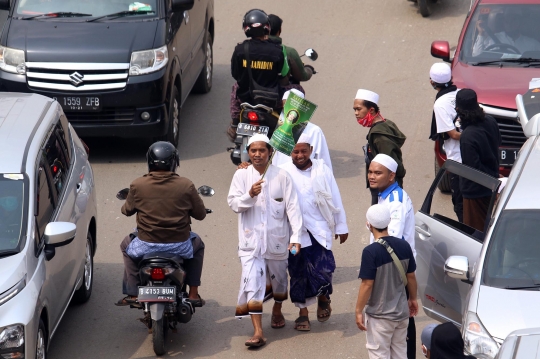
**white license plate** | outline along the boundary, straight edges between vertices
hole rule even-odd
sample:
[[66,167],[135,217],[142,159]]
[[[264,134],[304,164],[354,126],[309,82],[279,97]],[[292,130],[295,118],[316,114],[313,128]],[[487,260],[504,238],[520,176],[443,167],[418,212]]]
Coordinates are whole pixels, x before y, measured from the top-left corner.
[[265,126],[251,125],[252,124],[243,123],[239,123],[237,129],[237,134],[241,135],[245,135],[252,136],[256,134],[263,134],[268,135],[269,131],[269,127]]

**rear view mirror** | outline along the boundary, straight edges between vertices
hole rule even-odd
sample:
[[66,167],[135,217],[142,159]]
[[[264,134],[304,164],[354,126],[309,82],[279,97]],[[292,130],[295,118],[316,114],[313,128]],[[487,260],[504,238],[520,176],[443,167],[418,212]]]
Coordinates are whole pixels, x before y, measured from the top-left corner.
[[446,62],[451,62],[450,59],[450,50],[449,43],[446,41],[433,41],[431,45],[431,55],[434,57],[439,58]]
[[4,10],[9,11],[10,9],[10,0],[0,0],[0,10]]
[[304,55],[311,59],[313,61],[317,60],[318,56],[318,54],[314,49],[310,48],[305,51]]
[[76,232],[76,225],[72,223],[68,222],[52,222],[47,224],[44,234],[45,252],[45,256],[47,260],[51,260],[55,255],[55,248],[58,247],[64,246],[72,242],[75,236]]
[[204,185],[197,189],[197,191],[201,196],[210,197],[214,195],[215,193],[214,189],[211,187]]
[[121,190],[116,194],[116,198],[120,200],[126,200],[127,196],[129,192],[129,188],[125,188]]
[[172,11],[175,12],[181,12],[192,9],[194,5],[194,0],[172,0]]
[[450,256],[446,261],[444,266],[444,270],[445,274],[452,278],[463,280],[469,280],[469,267],[468,258],[464,256]]

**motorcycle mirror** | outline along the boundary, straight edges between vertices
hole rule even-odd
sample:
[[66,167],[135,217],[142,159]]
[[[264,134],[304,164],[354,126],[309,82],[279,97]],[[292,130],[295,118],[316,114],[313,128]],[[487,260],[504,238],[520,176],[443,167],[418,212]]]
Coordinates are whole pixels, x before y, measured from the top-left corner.
[[201,196],[210,197],[214,195],[215,193],[214,189],[213,188],[209,186],[203,185],[197,189],[197,191]]
[[310,48],[306,50],[304,54],[313,61],[317,60],[318,56],[318,54],[314,49]]
[[129,192],[129,188],[125,188],[121,190],[116,194],[116,198],[120,200],[126,200],[127,196]]

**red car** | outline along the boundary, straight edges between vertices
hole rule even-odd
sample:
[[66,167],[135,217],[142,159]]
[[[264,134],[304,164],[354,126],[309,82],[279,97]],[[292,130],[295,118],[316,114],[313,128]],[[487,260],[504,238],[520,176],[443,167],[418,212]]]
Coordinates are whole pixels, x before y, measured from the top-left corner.
[[[451,63],[453,82],[459,88],[471,88],[477,92],[478,100],[486,114],[492,115],[498,121],[503,143],[499,150],[500,174],[507,176],[522,145],[526,140],[520,124],[515,101],[516,95],[527,92],[531,79],[540,77],[540,0],[476,0],[467,16],[453,57],[451,57],[449,43],[445,41],[434,41],[431,46],[431,55]],[[443,143],[435,142],[435,166],[437,171],[446,159]],[[449,179],[444,178],[438,186],[443,191],[450,191]]]

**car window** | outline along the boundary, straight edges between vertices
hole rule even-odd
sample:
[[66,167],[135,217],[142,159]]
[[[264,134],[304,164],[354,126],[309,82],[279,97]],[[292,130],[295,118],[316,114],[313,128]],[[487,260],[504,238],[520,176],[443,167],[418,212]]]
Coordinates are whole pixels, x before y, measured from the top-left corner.
[[67,182],[70,167],[70,163],[66,146],[61,133],[61,128],[57,124],[46,143],[43,151],[52,176],[52,181],[57,194],[59,195],[62,193]]
[[24,191],[23,175],[16,175],[2,174],[0,177],[0,254],[5,251],[12,251],[18,248],[21,237],[22,226],[24,215],[23,211]]
[[525,66],[521,62],[510,61],[521,58],[529,58],[540,59],[540,15],[540,4],[513,4],[509,0],[507,4],[482,4],[476,8],[469,24],[461,48],[461,60],[465,62],[479,62],[501,60],[509,60],[505,66]]
[[[17,3],[16,10],[16,14],[23,16],[30,16],[49,13],[66,12],[71,12],[87,14],[96,17],[123,11],[141,11],[141,15],[147,15],[147,11],[157,11],[157,0],[146,0],[139,2],[131,0],[101,0],[83,1],[61,0],[21,0]],[[84,17],[80,19],[83,21],[89,18]]]
[[56,126],[57,128],[57,136],[61,139],[61,143],[62,143],[66,151],[66,155],[68,163],[71,164],[71,159],[73,155],[73,149],[70,134],[68,121],[65,115],[62,115]]
[[537,237],[540,232],[540,210],[506,210],[501,213],[491,239],[485,261],[483,281],[486,285],[501,288],[540,285],[540,242]]
[[36,222],[38,233],[38,235],[35,240],[39,242],[45,230],[46,225],[50,222],[55,209],[55,197],[53,192],[51,189],[47,173],[47,169],[43,163],[43,162],[38,171],[37,191],[36,206]]

